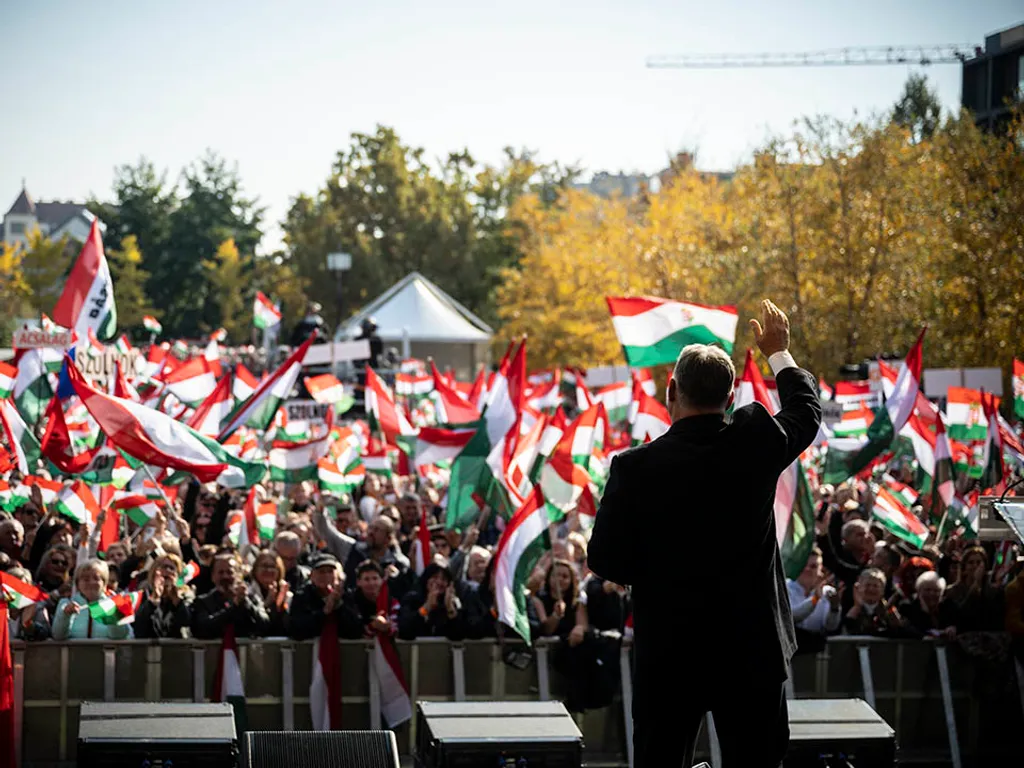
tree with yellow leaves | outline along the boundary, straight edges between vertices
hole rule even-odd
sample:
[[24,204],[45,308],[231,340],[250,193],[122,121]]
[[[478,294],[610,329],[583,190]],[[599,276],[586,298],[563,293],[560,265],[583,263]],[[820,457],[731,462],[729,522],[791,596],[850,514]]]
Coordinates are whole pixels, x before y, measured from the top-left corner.
[[5,344],[9,344],[11,331],[15,329],[16,321],[30,311],[29,299],[31,295],[31,290],[24,277],[22,267],[23,251],[13,244],[0,241],[0,341]]
[[34,314],[51,313],[62,292],[66,275],[70,269],[73,258],[77,252],[75,244],[69,244],[68,237],[63,237],[58,240],[52,240],[35,227],[28,234],[22,261],[22,271],[31,293],[29,301]]
[[[238,342],[246,340],[248,336],[249,314],[246,310],[242,288],[247,282],[247,274],[251,259],[242,256],[232,237],[220,243],[212,260],[204,260],[202,265],[209,287],[209,297],[216,310],[219,326],[227,330],[228,338]],[[211,331],[216,328],[205,329]]]

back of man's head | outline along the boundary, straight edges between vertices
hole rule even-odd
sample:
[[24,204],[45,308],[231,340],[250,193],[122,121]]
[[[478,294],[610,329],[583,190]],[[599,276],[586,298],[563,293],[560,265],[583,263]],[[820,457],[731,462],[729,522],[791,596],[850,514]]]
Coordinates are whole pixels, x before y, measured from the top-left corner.
[[719,347],[700,344],[692,344],[683,348],[676,362],[673,374],[677,395],[682,405],[692,409],[701,410],[725,409],[733,390],[736,375],[734,366],[729,355]]

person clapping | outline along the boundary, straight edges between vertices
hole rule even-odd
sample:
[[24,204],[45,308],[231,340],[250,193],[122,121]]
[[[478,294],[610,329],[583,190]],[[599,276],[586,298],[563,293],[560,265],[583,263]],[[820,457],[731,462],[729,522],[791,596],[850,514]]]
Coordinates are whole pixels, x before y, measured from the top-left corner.
[[400,639],[412,640],[421,637],[446,637],[452,640],[464,639],[465,633],[465,614],[461,601],[457,595],[451,572],[448,567],[435,562],[427,565],[420,577],[419,585],[402,598],[398,622]]
[[227,624],[233,625],[237,637],[266,637],[270,627],[270,620],[263,602],[252,598],[242,577],[242,566],[237,553],[229,549],[223,549],[215,556],[212,568],[212,578],[215,588],[194,602],[191,628],[193,636],[200,639],[219,639],[223,637]]
[[148,571],[146,581],[146,597],[137,611],[134,624],[135,637],[140,638],[183,638],[188,636],[191,619],[191,608],[194,597],[190,589],[177,583],[184,567],[178,555],[167,553],[157,557],[152,563]]

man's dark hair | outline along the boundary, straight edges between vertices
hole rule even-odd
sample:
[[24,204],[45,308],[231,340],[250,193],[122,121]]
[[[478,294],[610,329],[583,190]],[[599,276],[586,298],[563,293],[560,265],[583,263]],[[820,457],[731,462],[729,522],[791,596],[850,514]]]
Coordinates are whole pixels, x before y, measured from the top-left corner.
[[719,347],[700,344],[692,344],[683,348],[676,362],[673,375],[676,385],[677,395],[684,404],[693,408],[704,409],[724,408],[734,387],[736,373],[731,358]]
[[357,579],[363,574],[369,572],[375,572],[383,579],[385,575],[384,570],[380,564],[372,560],[368,559],[362,562],[357,566],[356,571]]

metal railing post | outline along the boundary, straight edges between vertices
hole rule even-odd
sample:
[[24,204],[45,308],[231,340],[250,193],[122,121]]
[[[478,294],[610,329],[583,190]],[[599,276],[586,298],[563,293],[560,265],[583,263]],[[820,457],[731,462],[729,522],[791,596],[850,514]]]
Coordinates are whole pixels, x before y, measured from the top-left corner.
[[280,648],[282,671],[282,728],[286,731],[294,731],[294,721],[294,647],[290,645],[285,645]]
[[193,701],[197,703],[205,702],[206,697],[205,684],[205,647],[193,647],[191,651],[192,659]]
[[104,646],[103,651],[104,693],[104,702],[111,702],[116,700],[116,648],[109,646]]
[[857,646],[863,688],[866,702],[870,705],[872,709],[876,709],[876,700],[868,645],[862,643]]
[[540,701],[548,701],[551,699],[550,686],[550,676],[548,646],[544,644],[538,644],[536,651],[536,659],[538,678],[538,695]]
[[954,705],[950,681],[946,648],[944,644],[936,643],[935,648],[936,659],[938,666],[941,691],[943,702],[951,759],[953,768],[961,768],[962,764],[955,716]]
[[58,757],[61,761],[67,760],[68,716],[67,708],[68,704],[69,651],[69,646],[63,645],[60,649],[60,684],[59,735]]
[[452,644],[453,680],[455,701],[461,702],[466,700],[465,652],[464,647],[461,643]]
[[367,645],[368,661],[369,707],[370,707],[369,716],[370,729],[375,730],[381,730],[381,696],[376,666],[377,664],[377,656],[375,652],[375,645],[371,643]]

